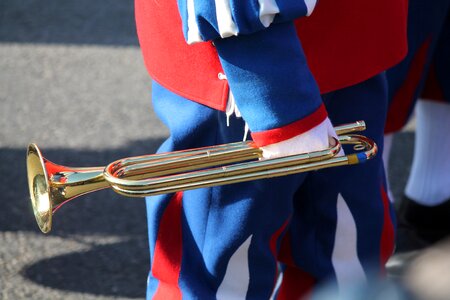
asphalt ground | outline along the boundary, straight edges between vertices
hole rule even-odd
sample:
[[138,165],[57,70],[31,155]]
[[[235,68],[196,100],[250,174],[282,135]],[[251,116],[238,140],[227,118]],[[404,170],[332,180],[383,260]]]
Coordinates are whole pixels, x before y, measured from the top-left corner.
[[[132,0],[1,0],[0,5],[0,290],[0,299],[131,299],[145,297],[146,276],[149,269],[145,208],[144,200],[121,197],[108,190],[87,195],[64,207],[55,215],[52,233],[43,236],[36,226],[28,198],[25,160],[26,148],[29,142],[38,143],[47,158],[59,164],[78,167],[104,165],[121,157],[153,153],[169,133],[151,110],[150,79],[144,69],[135,32]],[[406,131],[395,137],[390,172],[393,194],[399,198],[406,180],[412,155],[413,131]]]

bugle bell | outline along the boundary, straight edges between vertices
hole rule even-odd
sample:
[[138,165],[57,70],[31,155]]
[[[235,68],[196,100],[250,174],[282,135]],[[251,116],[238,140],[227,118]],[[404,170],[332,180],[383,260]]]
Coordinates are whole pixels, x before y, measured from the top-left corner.
[[[357,164],[366,161],[377,154],[377,146],[373,141],[364,136],[353,134],[355,132],[365,130],[365,124],[362,120],[354,123],[335,127],[339,139],[335,145],[325,150],[271,159],[261,160],[263,152],[250,141],[227,144],[201,148],[127,158],[115,161],[104,167],[82,168],[72,168],[55,164],[43,157],[37,145],[29,144],[27,156],[27,172],[30,196],[37,223],[42,232],[46,233],[51,230],[53,213],[64,204],[81,195],[106,188],[111,188],[119,194],[131,197],[141,197],[175,192],[179,191],[274,177],[338,166]],[[341,144],[352,144],[357,152],[344,156],[337,156],[341,148]]]

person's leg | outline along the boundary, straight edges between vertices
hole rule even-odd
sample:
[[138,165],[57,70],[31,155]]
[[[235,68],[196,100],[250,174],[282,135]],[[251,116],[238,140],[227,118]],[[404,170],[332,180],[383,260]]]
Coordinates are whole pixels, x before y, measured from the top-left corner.
[[395,202],[395,200],[391,190],[391,185],[389,179],[389,162],[395,133],[384,134],[384,145],[382,155],[383,163],[386,175],[387,181],[387,191],[389,198],[391,202]]
[[[310,173],[296,195],[295,212],[288,234],[284,240],[280,259],[285,265],[285,269],[278,299],[293,299],[300,296],[326,280],[336,281],[340,288],[358,281],[366,281],[370,273],[384,273],[384,266],[393,251],[394,235],[393,211],[385,190],[385,179],[381,155],[383,147],[383,131],[385,119],[387,98],[385,76],[379,75],[360,84],[323,96],[331,119],[335,125],[348,123],[361,119],[367,123],[367,130],[363,134],[376,141],[380,149],[379,155],[365,164],[353,166],[333,168]],[[347,153],[354,150],[346,149]]]
[[433,56],[422,93],[423,100],[418,101],[416,108],[416,130],[413,161],[411,170],[405,190],[405,193],[399,207],[399,223],[400,227],[398,245],[398,252],[414,250],[425,247],[445,237],[450,234],[450,159],[448,155],[448,149],[450,149],[450,24],[450,1],[446,0],[448,6],[447,11],[447,18],[442,28]]
[[[147,204],[150,250],[152,265],[148,280],[147,299],[267,299],[271,296],[277,274],[277,255],[279,244],[292,215],[292,198],[304,175],[291,176],[267,180],[261,180],[218,187],[197,189],[174,194],[151,197],[147,197]],[[158,151],[162,152],[241,141],[244,131],[244,123],[239,119],[231,120],[230,128],[226,126],[226,117],[224,113],[213,110],[180,97],[154,83],[153,96],[154,106],[157,113],[170,130],[171,135]]]
[[388,97],[389,101],[388,112],[385,129],[386,134],[397,132],[406,124],[414,108],[414,105],[424,86],[427,75],[430,68],[430,63],[435,51],[437,43],[447,16],[450,4],[450,0],[439,0],[434,2],[434,5],[430,5],[426,0],[413,0],[409,2],[408,15],[408,53],[404,60],[400,63],[387,71],[388,87]]
[[443,27],[433,58],[427,80],[422,95],[425,101],[419,101],[417,108],[417,125],[415,145],[415,151],[413,165],[405,192],[407,196],[422,205],[431,206],[442,204],[445,200],[450,199],[450,159],[448,155],[448,149],[450,149],[450,57],[450,1],[447,1],[449,5],[447,20]]
[[[426,0],[414,0],[409,2],[408,29],[408,54],[401,63],[387,71],[389,98],[389,106],[385,132],[385,148],[383,154],[387,175],[389,172],[389,162],[391,151],[391,144],[396,132],[400,131],[406,124],[413,112],[416,102],[422,91],[428,74],[433,72],[433,64],[430,63],[435,55],[439,37],[442,31],[450,4],[450,0],[438,0],[431,7]],[[444,56],[448,56],[448,51]],[[438,68],[443,69],[439,65]]]
[[426,101],[420,100],[417,105],[416,112],[416,129],[413,164],[405,191],[405,195],[400,203],[399,214],[402,236],[398,239],[399,252],[413,250],[425,247],[445,237],[450,234],[450,158],[448,154],[450,147],[450,104],[442,102]]
[[449,154],[450,144],[450,103],[422,100],[418,102],[416,110],[416,120],[417,124],[415,142],[415,150],[414,157],[410,174],[405,191],[405,195],[419,204],[430,207],[439,205],[450,199],[450,158]]

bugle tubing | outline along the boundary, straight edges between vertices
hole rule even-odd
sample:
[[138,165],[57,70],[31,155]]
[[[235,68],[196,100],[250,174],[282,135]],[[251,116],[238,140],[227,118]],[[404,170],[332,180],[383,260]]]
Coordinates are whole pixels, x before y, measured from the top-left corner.
[[[140,197],[177,192],[177,191],[194,189],[280,176],[337,166],[356,164],[366,161],[377,154],[377,146],[373,141],[363,136],[352,133],[366,129],[363,120],[353,123],[336,127],[335,129],[339,137],[334,146],[324,150],[272,159],[261,160],[263,151],[250,141],[226,144],[208,147],[126,158],[115,161],[104,167],[82,168],[72,168],[55,164],[44,158],[36,144],[29,144],[27,156],[27,166],[29,191],[35,217],[41,231],[45,233],[51,231],[52,217],[56,210],[69,201],[81,195],[110,187],[117,193],[130,197]],[[335,156],[341,151],[341,144],[352,144],[358,152],[344,156]]]

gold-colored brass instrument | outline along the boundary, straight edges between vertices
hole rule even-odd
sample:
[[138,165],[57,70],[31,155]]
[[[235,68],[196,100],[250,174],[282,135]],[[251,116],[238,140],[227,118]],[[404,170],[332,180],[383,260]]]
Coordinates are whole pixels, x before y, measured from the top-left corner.
[[[335,145],[326,150],[272,159],[262,160],[262,150],[256,147],[252,141],[234,143],[188,150],[126,158],[111,163],[105,167],[81,168],[72,168],[55,164],[44,158],[36,144],[29,144],[27,158],[27,166],[29,190],[35,217],[41,231],[46,233],[51,230],[53,213],[64,204],[78,196],[110,187],[119,194],[131,197],[141,197],[175,192],[179,191],[281,176],[336,166],[349,165],[360,163],[372,158],[377,152],[377,147],[375,143],[366,137],[350,133],[365,130],[365,124],[362,120],[351,124],[343,125],[335,128],[339,138]],[[360,151],[346,156],[336,156],[341,148],[341,144],[353,144],[355,150]]]

